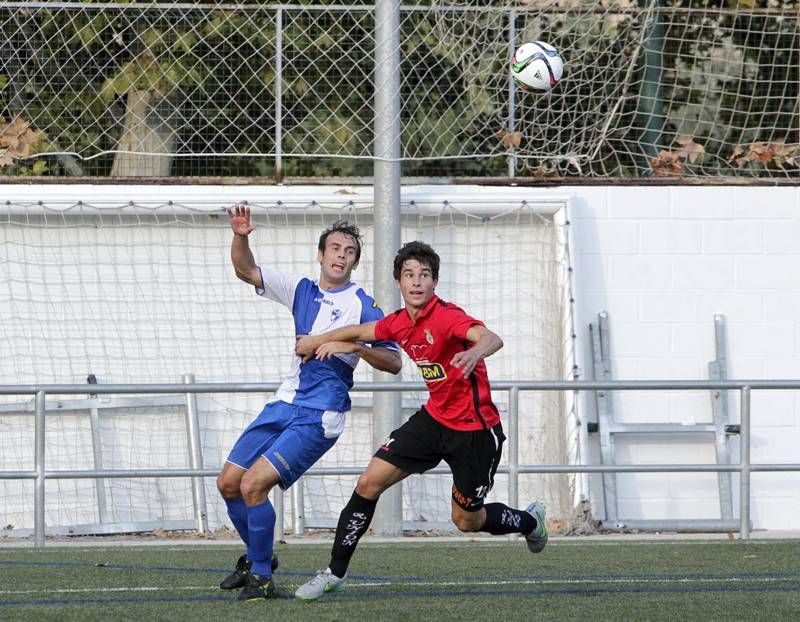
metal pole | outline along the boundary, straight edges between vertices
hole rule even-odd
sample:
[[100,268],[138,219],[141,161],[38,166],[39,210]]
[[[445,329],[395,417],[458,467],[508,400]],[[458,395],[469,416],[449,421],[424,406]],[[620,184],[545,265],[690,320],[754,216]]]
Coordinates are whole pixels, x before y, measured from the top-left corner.
[[274,540],[278,541],[282,540],[285,533],[285,523],[284,519],[285,499],[284,491],[278,486],[273,487],[273,503],[276,515],[276,519],[274,536]]
[[[639,142],[642,155],[645,160],[656,157],[660,148],[661,138],[664,122],[664,104],[661,89],[661,81],[664,70],[663,66],[664,30],[663,19],[659,11],[655,10],[649,14],[651,22],[645,24],[645,28],[649,28],[649,32],[644,42],[644,54],[642,72],[643,76],[640,89],[638,108],[639,117],[637,124],[642,133]],[[646,9],[651,0],[640,0],[639,5]],[[660,8],[662,1],[656,0],[654,8]]]
[[509,443],[508,447],[509,483],[509,506],[513,508],[517,508],[519,499],[519,443],[518,439],[519,435],[519,388],[513,387],[509,393]]
[[[190,465],[191,469],[200,469],[203,465],[198,412],[196,393],[186,393],[186,423]],[[206,533],[208,529],[207,510],[203,477],[192,477],[192,493],[197,532]],[[195,379],[193,374],[184,374],[183,379],[183,384],[193,384]]]
[[34,496],[34,541],[35,547],[44,547],[45,543],[45,425],[45,391],[38,391],[35,395],[35,466],[36,474]]
[[[508,132],[512,134],[515,130],[516,86],[509,71],[508,86]],[[508,28],[509,48],[508,64],[516,51],[516,34],[515,29],[516,11],[512,10],[509,11],[509,24]],[[508,161],[508,174],[509,178],[515,178],[516,158],[513,151],[509,150]]]
[[[376,300],[386,313],[399,307],[399,294],[392,276],[394,256],[400,245],[400,196],[401,192],[400,81],[400,0],[377,0],[375,4],[375,67],[374,84],[375,88],[374,151],[374,292]],[[399,427],[401,418],[401,395],[394,392],[373,395],[373,447],[380,445],[394,428]],[[372,526],[376,535],[395,536],[402,534],[402,489],[400,483],[383,493],[375,513]],[[390,381],[396,377],[376,371],[374,375],[375,381]]]
[[738,520],[710,519],[644,519],[640,520],[618,519],[614,521],[602,521],[602,528],[610,531],[627,532],[636,531],[659,532],[694,533],[715,533],[736,531],[739,527]]
[[278,7],[276,13],[275,67],[275,171],[274,176],[277,182],[283,181],[282,158],[282,97],[283,93],[282,82],[282,72],[283,64],[282,60],[283,46],[283,7]]
[[[99,409],[94,405],[90,410],[90,423],[94,466],[95,470],[103,470],[102,441],[101,426],[99,416]],[[95,480],[95,489],[97,498],[98,514],[99,522],[103,524],[108,522],[108,508],[105,487],[105,481],[102,477]]]
[[[611,375],[609,355],[610,342],[608,316],[607,312],[600,312],[598,316],[596,331],[590,323],[589,329],[592,346],[593,372],[595,380],[607,381]],[[600,390],[595,393],[597,415],[600,428],[600,447],[601,459],[604,465],[615,464],[614,439],[611,429],[614,419],[614,415],[610,402],[611,398],[607,390]],[[618,514],[616,477],[613,473],[603,474],[603,498],[605,513],[605,520],[612,522],[616,521]]]
[[750,464],[750,396],[751,390],[749,386],[744,386],[740,392],[740,512],[740,540],[750,540]]
[[[730,464],[730,458],[726,428],[728,421],[728,395],[727,391],[713,390],[711,394],[712,408],[712,421],[715,427],[715,447],[717,462],[723,464]],[[715,360],[708,363],[709,379],[714,380],[727,379],[726,347],[725,332],[725,316],[721,314],[714,314],[715,338]],[[718,482],[720,505],[720,515],[723,520],[729,520],[733,518],[732,480],[730,472],[718,472]]]
[[304,481],[301,477],[291,488],[292,493],[293,511],[293,535],[303,535],[305,531],[304,498]]

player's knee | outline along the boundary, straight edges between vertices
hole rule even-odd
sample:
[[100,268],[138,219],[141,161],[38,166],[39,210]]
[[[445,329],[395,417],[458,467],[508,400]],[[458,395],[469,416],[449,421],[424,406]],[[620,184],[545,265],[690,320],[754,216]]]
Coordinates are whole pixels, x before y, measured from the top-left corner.
[[362,473],[357,480],[355,491],[358,495],[367,499],[377,499],[382,491],[380,484],[364,473]]
[[220,474],[217,478],[216,482],[217,484],[217,488],[224,499],[235,499],[241,496],[239,479],[227,477],[223,474]]
[[258,484],[255,478],[248,476],[248,474],[245,474],[242,479],[240,483],[239,489],[241,494],[245,501],[249,498],[251,498],[258,492],[259,488]]
[[453,512],[451,517],[454,524],[460,532],[478,532],[482,526],[482,522],[480,516],[480,512],[470,512],[463,511],[459,512]]
[[271,486],[269,482],[251,471],[249,471],[242,477],[239,489],[242,497],[247,505],[254,505],[263,502],[269,493]]

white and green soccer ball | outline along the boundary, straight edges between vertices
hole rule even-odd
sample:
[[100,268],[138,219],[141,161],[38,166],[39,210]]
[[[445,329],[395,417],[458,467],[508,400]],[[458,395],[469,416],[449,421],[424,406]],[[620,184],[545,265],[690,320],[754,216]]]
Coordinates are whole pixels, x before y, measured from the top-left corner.
[[517,49],[512,59],[511,72],[514,81],[522,90],[541,93],[547,92],[557,85],[563,75],[564,63],[558,51],[552,46],[540,40],[524,44]]

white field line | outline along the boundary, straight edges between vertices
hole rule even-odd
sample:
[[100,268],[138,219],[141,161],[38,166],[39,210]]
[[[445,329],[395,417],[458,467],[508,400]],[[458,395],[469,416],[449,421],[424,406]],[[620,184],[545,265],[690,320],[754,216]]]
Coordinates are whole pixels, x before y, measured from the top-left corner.
[[647,584],[681,584],[704,583],[775,583],[800,581],[800,575],[791,577],[759,577],[755,578],[737,577],[702,578],[682,577],[660,578],[620,578],[598,579],[532,579],[520,580],[449,582],[442,581],[436,582],[409,581],[405,582],[377,582],[362,583],[348,582],[348,586],[357,587],[382,587],[403,585],[408,586],[439,586],[443,587],[466,586],[482,586],[486,587],[512,585],[568,585]]
[[[478,586],[483,587],[532,585],[553,585],[666,584],[743,583],[788,583],[800,581],[800,575],[787,577],[776,576],[756,577],[736,577],[700,578],[690,577],[636,578],[580,579],[531,579],[488,581],[428,581],[394,581],[348,582],[348,587],[366,588],[405,587],[457,587]],[[47,589],[48,594],[110,593],[133,592],[188,591],[219,591],[218,586],[131,586],[129,587],[108,587]],[[0,595],[17,595],[42,594],[41,590],[0,590]]]
[[[219,590],[218,586],[174,586],[170,587],[154,586],[150,587],[146,586],[134,586],[130,587],[112,587],[102,588],[98,587],[90,588],[67,588],[47,589],[46,594],[65,594],[98,593],[143,592],[174,591],[196,591]],[[4,590],[0,591],[0,595],[16,595],[43,594],[42,589],[36,590]]]

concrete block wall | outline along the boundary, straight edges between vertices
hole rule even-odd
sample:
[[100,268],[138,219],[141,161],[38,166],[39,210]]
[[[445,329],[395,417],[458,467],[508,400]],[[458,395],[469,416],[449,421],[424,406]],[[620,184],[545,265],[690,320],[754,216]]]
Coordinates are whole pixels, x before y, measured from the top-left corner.
[[[597,321],[597,312],[609,312],[612,370],[615,379],[708,379],[707,363],[715,358],[714,314],[726,317],[728,377],[738,379],[800,378],[800,187],[675,187],[574,187],[557,189],[571,195],[576,326],[580,343],[582,378],[592,378],[588,324]],[[620,518],[719,518],[719,507],[715,474],[638,474],[617,476]],[[753,463],[800,462],[800,391],[752,392],[752,459]],[[710,422],[712,401],[706,392],[670,392],[619,392],[611,397],[617,420],[634,422]],[[752,519],[756,529],[800,529],[800,474],[796,473],[756,473],[752,475]],[[653,439],[617,437],[618,462],[715,462],[712,439],[685,436]],[[602,517],[600,476],[590,477],[594,510]],[[582,410],[591,418],[594,407],[592,396],[585,395]],[[738,421],[738,398],[732,395],[728,404],[734,420]],[[733,460],[738,460],[738,437],[732,437]],[[592,458],[599,461],[599,451],[595,446]],[[738,509],[738,495],[734,491],[734,508]]]

